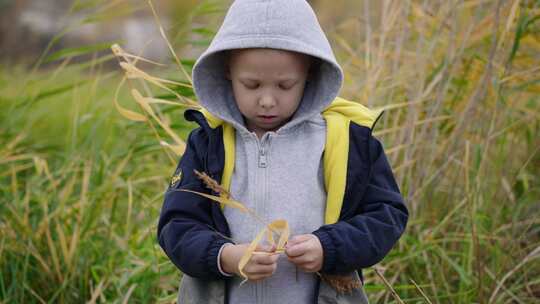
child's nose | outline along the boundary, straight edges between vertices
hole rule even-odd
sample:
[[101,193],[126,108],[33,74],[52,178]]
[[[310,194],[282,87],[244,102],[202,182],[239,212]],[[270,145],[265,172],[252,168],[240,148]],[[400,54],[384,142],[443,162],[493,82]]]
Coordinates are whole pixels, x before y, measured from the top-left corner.
[[274,96],[270,94],[266,94],[262,96],[261,97],[259,101],[259,105],[264,108],[270,108],[275,106],[276,104],[276,100]]

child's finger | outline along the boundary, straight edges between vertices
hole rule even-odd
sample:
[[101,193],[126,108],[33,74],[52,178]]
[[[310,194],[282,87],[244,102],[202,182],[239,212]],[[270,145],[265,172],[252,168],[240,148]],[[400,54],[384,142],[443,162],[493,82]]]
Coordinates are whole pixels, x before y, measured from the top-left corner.
[[291,246],[287,246],[285,253],[286,253],[288,257],[295,257],[303,255],[307,251],[307,247],[308,247],[306,243],[301,243]]
[[302,265],[311,263],[315,262],[315,261],[314,257],[308,254],[304,254],[299,256],[293,257],[289,257],[289,261],[296,265]]
[[288,260],[300,269],[306,272],[315,272],[319,270],[322,266],[321,264],[317,262],[316,258],[311,255],[307,254],[299,257],[291,258]]
[[274,252],[276,250],[276,246],[274,245],[264,245],[258,244],[255,250],[255,251],[264,252]]
[[272,264],[273,265],[269,265],[253,264],[255,265],[250,265],[246,267],[245,271],[248,276],[261,275],[270,275],[275,272],[276,268],[276,265]]
[[302,234],[304,235],[298,235],[294,236],[287,241],[287,243],[286,247],[293,246],[309,240],[311,239],[311,235],[307,234]]
[[271,265],[276,263],[279,257],[279,254],[270,254],[266,255],[260,254],[262,255],[253,255],[251,259],[254,262],[258,264],[267,265]]

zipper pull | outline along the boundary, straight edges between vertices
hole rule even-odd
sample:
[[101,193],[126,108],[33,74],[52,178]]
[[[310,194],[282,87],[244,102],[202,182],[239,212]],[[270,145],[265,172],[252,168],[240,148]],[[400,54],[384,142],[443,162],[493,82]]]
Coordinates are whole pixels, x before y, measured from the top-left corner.
[[259,151],[258,164],[259,168],[266,168],[267,166],[267,157],[266,152],[264,148],[261,148]]

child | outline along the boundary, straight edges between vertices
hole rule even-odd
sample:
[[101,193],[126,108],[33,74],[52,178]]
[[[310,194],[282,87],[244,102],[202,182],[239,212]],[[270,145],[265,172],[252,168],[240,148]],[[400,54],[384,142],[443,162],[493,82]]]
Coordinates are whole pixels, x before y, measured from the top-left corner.
[[[408,214],[381,145],[371,134],[371,130],[380,114],[369,110],[359,104],[336,98],[342,83],[343,74],[309,4],[304,0],[237,0],[231,6],[221,28],[208,49],[198,60],[193,69],[194,88],[204,111],[187,110],[185,118],[201,125],[189,135],[186,149],[166,194],[158,226],[159,243],[171,260],[183,273],[178,303],[368,303],[360,285],[361,269],[379,262],[389,251],[404,231]],[[178,190],[183,189],[211,193],[196,176],[194,170],[207,173],[229,190],[232,196],[269,222],[278,219],[288,220],[292,235],[283,254],[273,253],[274,248],[259,247],[269,253],[254,255],[244,269],[249,281],[241,286],[238,263],[248,244],[264,226],[236,209],[224,207],[201,196]],[[359,287],[342,292],[328,285],[329,277],[346,282],[357,282]]]

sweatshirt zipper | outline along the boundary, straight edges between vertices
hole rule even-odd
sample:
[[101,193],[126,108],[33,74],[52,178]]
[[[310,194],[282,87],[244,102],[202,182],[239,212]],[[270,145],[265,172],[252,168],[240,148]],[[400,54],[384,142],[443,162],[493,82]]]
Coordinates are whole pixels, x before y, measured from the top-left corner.
[[266,168],[267,166],[267,158],[266,151],[264,146],[261,146],[259,149],[258,164],[259,168]]
[[[258,169],[257,172],[256,183],[255,187],[258,192],[255,207],[255,211],[259,214],[266,214],[266,210],[265,206],[266,200],[267,172],[266,168],[268,167],[268,146],[270,139],[270,135],[271,134],[267,133],[260,138],[255,136],[255,140],[257,145],[258,153],[257,159],[259,171]],[[254,286],[255,298],[255,303],[262,304],[266,302],[264,294],[265,288],[264,282],[256,282]]]
[[258,152],[258,167],[261,168],[265,168],[268,166],[267,153],[266,145],[267,143],[270,139],[270,134],[266,133],[260,140],[258,138],[257,141],[259,154]]

